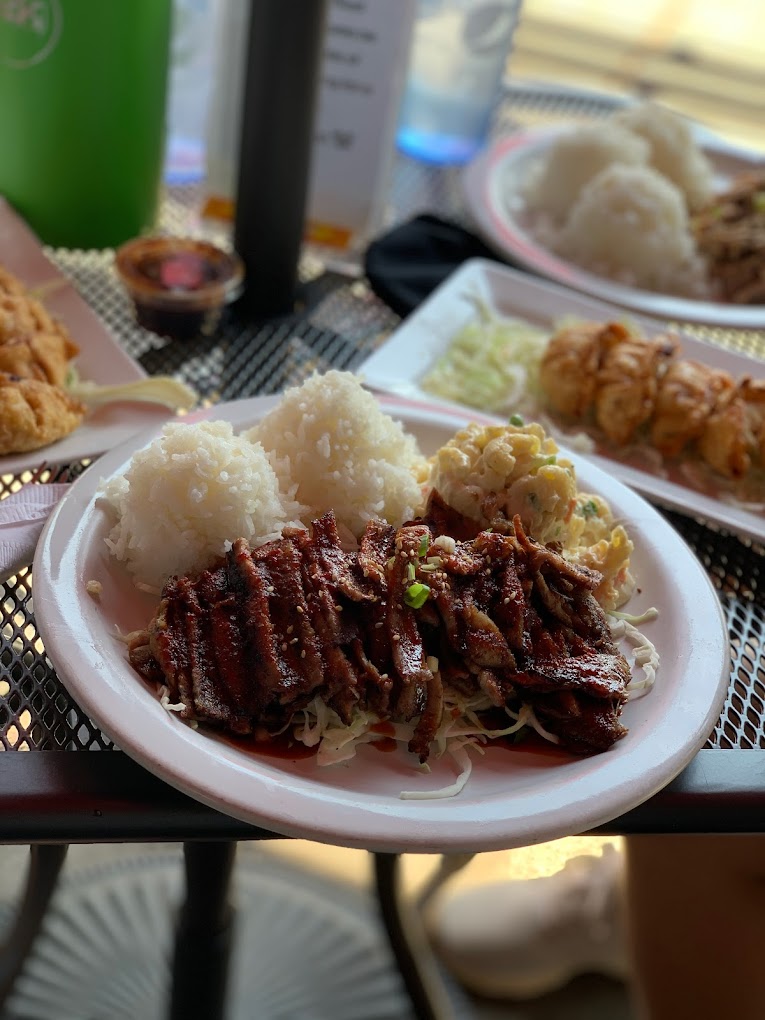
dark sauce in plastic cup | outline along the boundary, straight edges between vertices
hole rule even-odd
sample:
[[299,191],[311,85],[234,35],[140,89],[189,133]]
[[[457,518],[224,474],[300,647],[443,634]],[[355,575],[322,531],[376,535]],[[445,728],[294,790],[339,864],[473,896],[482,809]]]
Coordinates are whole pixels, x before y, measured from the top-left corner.
[[244,278],[243,264],[236,254],[228,252],[206,241],[186,238],[152,237],[132,239],[116,251],[116,269],[134,304],[137,322],[144,328],[161,336],[178,340],[189,339],[213,333],[224,307],[241,295]]

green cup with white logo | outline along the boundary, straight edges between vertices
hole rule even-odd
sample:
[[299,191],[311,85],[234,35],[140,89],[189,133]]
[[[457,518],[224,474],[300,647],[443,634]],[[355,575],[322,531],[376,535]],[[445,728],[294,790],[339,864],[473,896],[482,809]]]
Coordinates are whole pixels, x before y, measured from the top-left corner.
[[48,245],[77,248],[110,248],[153,227],[157,215],[165,144],[165,120],[172,9],[172,0],[0,0],[0,192]]

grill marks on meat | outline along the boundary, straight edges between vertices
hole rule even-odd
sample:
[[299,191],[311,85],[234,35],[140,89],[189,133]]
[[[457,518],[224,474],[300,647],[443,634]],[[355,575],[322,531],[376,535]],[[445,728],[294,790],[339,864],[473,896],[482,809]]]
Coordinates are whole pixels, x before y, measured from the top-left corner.
[[[629,666],[614,644],[605,615],[593,595],[601,575],[568,563],[560,554],[527,538],[517,517],[502,533],[476,530],[466,518],[457,530],[454,512],[435,497],[434,512],[397,530],[382,522],[371,520],[355,553],[342,550],[332,512],[314,522],[310,531],[286,530],[282,538],[252,550],[243,539],[237,540],[225,559],[195,578],[172,578],[165,587],[159,608],[147,631],[130,642],[130,661],[147,679],[167,685],[170,699],[184,704],[184,715],[239,733],[277,731],[318,694],[348,724],[357,705],[395,721],[417,720],[409,746],[424,762],[443,715],[445,688],[468,694],[483,692],[495,706],[530,704],[541,723],[572,750],[583,753],[604,750],[626,732],[618,720],[630,678]],[[430,595],[422,609],[411,609],[404,596],[413,581],[429,585]],[[446,524],[466,537],[453,543],[433,544]]]

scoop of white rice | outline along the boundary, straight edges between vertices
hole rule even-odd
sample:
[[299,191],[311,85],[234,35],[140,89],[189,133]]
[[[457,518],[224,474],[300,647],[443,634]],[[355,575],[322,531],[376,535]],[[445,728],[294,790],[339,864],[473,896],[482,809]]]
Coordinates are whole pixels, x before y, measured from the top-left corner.
[[296,522],[301,509],[280,493],[278,480],[262,447],[234,434],[231,424],[220,420],[193,424],[173,423],[166,425],[160,437],[134,455],[126,472],[105,484],[102,495],[119,517],[106,540],[111,553],[125,564],[138,582],[159,588],[169,576],[201,571],[224,553],[232,541],[242,536],[255,546],[278,537],[285,525]]
[[329,509],[334,509],[339,525],[346,527],[358,538],[370,518],[383,518],[396,526],[413,516],[421,495],[417,477],[424,472],[424,461],[414,438],[406,434],[401,426],[382,411],[376,399],[362,387],[355,376],[350,373],[331,371],[323,375],[315,375],[300,386],[287,390],[279,404],[256,426],[247,433],[247,437],[261,443],[268,454],[284,489],[296,482],[295,498],[309,509],[308,516],[317,516]]
[[579,196],[583,187],[607,166],[618,164],[633,166],[647,164],[649,145],[644,139],[613,122],[582,126],[562,134],[552,143],[524,189],[526,202],[533,208],[542,210],[554,218],[563,220]]
[[641,137],[649,146],[648,163],[677,185],[684,195],[689,208],[694,211],[707,204],[713,196],[713,171],[710,163],[696,142],[689,124],[679,115],[668,108],[652,103],[642,103],[627,108],[616,114],[610,122],[612,130],[619,126]]
[[705,292],[704,266],[696,253],[684,199],[678,188],[651,167],[614,165],[604,170],[586,185],[553,243],[558,252],[575,263],[594,272],[640,288],[691,296],[702,296]]

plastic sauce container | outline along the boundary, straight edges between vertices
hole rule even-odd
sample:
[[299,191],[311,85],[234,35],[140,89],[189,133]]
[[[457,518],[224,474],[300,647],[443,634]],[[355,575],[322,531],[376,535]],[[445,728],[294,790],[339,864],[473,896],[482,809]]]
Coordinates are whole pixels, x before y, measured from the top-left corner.
[[135,239],[121,246],[116,252],[116,268],[134,304],[137,322],[147,330],[172,339],[189,339],[211,333],[217,325],[224,307],[241,295],[244,278],[244,267],[239,257],[205,241],[182,238],[155,237]]

